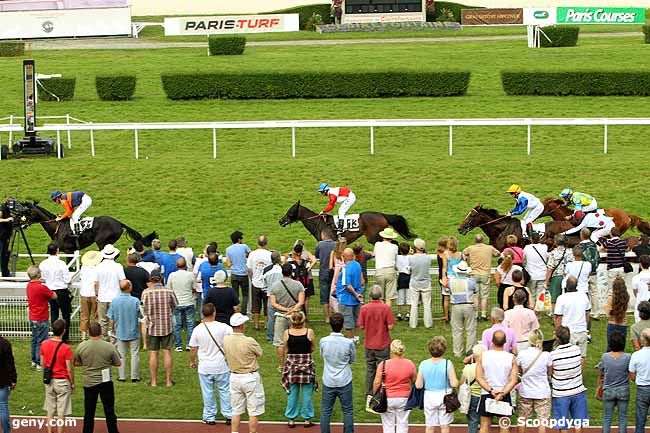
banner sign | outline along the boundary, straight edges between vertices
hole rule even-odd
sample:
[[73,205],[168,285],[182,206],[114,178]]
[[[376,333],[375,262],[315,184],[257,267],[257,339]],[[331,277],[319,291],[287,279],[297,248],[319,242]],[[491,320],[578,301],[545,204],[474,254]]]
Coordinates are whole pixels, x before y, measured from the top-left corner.
[[605,7],[601,8],[595,7],[557,7],[557,24],[645,24],[645,8],[623,8]]
[[556,8],[524,8],[524,25],[531,25],[544,26],[553,25],[557,23],[557,12]]
[[485,8],[474,8],[470,9],[461,9],[461,25],[498,25],[519,24],[523,24],[523,8],[503,8],[499,9]]
[[25,119],[24,130],[26,136],[35,135],[36,103],[36,89],[35,66],[34,60],[23,60],[24,97],[24,115]]
[[252,15],[236,16],[188,17],[164,18],[165,36],[182,35],[238,34],[247,33],[286,32],[299,30],[299,14],[271,14],[267,15]]

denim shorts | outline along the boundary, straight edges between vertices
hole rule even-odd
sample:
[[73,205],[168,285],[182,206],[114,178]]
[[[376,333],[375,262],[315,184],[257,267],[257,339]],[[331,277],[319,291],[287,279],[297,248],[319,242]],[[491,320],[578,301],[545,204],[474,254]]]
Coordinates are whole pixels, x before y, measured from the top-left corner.
[[557,421],[557,425],[556,429],[561,430],[567,430],[566,420],[570,419],[577,420],[589,420],[589,413],[587,405],[586,391],[581,392],[583,393],[568,397],[556,397],[552,399],[552,418]]

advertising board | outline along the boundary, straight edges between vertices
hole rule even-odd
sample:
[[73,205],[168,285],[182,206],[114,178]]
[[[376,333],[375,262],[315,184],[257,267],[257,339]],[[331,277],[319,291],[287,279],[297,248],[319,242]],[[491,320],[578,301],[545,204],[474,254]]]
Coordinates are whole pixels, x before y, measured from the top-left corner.
[[184,35],[234,34],[253,33],[280,32],[299,31],[299,14],[270,14],[268,15],[259,15],[196,17],[185,17],[165,18],[164,22],[165,36]]

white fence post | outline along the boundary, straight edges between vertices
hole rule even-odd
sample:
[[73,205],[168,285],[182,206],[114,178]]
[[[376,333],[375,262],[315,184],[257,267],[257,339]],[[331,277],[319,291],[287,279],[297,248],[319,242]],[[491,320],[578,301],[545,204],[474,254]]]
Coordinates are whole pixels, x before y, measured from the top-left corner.
[[527,126],[527,154],[530,155],[531,153],[531,126],[529,123]]
[[135,158],[136,160],[139,159],[139,144],[138,129],[134,129],[135,145]]
[[292,127],[292,157],[295,158],[296,156],[296,132],[295,127]]
[[94,136],[94,132],[91,128],[90,133],[91,152],[91,156],[94,158],[95,157],[95,153]]
[[453,127],[450,123],[449,128],[449,156],[453,156]]
[[370,128],[370,151],[371,155],[374,155],[374,128],[372,125]]
[[217,157],[217,133],[216,128],[213,128],[213,159],[216,159]]
[[60,159],[62,158],[62,154],[60,136],[60,130],[57,129],[56,133],[57,139],[57,158]]
[[[67,134],[67,139],[68,149],[71,149],[72,145],[71,144],[71,133],[69,128],[68,127]],[[66,114],[66,125],[70,125],[70,114]]]
[[607,154],[608,152],[608,125],[606,122],[604,125],[604,154]]
[[[13,132],[11,129],[9,132],[9,142],[8,144],[10,148],[12,147],[13,143],[12,144],[13,138]],[[12,125],[13,125],[13,115],[10,115],[9,118],[9,124]]]

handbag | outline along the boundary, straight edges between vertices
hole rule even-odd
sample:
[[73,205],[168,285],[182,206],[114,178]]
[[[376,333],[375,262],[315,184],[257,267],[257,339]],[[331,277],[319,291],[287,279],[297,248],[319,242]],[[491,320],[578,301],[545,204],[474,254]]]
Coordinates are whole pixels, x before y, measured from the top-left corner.
[[498,401],[491,398],[485,399],[485,411],[491,414],[502,416],[508,416],[506,417],[512,416],[513,412],[513,408],[510,403],[502,401]]
[[[444,396],[443,401],[446,411],[446,413],[452,413],[460,408],[461,405],[457,395],[456,391],[452,389],[452,391]],[[449,382],[448,375],[448,360],[445,360],[445,373],[447,380],[447,386],[451,387]]]
[[414,409],[418,409],[423,410],[424,402],[424,388],[418,389],[414,383],[411,387],[410,393],[404,409],[406,411]]
[[458,393],[458,399],[460,403],[459,411],[464,414],[468,414],[471,401],[471,386],[475,383],[476,379],[475,379],[468,384],[467,379],[460,387]]
[[387,361],[384,361],[382,364],[381,385],[379,390],[372,396],[369,403],[369,407],[375,412],[380,413],[385,413],[387,410],[387,396],[385,386],[385,366]]
[[53,369],[59,349],[63,343],[63,341],[61,341],[57,346],[54,353],[49,367],[46,365],[43,369],[43,383],[47,385],[48,385],[52,382]]

